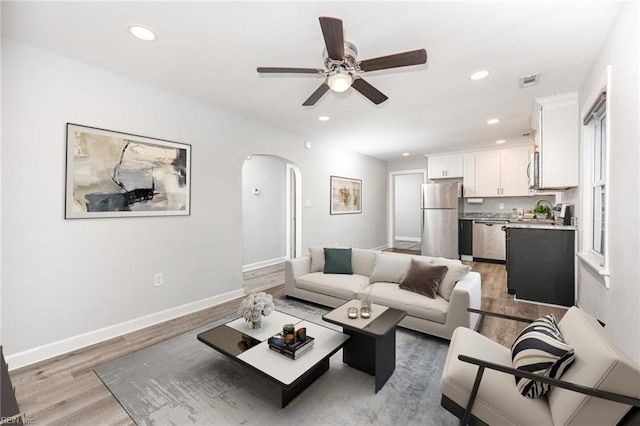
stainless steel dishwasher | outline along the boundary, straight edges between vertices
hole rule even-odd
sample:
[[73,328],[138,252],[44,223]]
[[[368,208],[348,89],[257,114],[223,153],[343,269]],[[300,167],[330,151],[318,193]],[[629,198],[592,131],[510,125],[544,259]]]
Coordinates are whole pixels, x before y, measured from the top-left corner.
[[472,244],[473,258],[492,260],[505,262],[506,258],[506,235],[503,228],[508,222],[500,220],[475,220],[473,224],[473,242]]

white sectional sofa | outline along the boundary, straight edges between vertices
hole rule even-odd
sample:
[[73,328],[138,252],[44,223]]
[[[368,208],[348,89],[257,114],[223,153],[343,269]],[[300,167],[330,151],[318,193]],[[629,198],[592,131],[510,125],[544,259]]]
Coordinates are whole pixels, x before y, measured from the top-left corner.
[[[351,258],[352,274],[324,273],[324,248],[310,248],[310,255],[303,257],[287,260],[285,264],[285,296],[308,301],[331,307],[336,307],[351,299],[358,298],[365,292],[371,295],[373,303],[406,311],[408,315],[400,322],[400,326],[450,340],[455,328],[461,326],[474,329],[478,314],[468,312],[467,308],[480,308],[481,298],[481,279],[479,273],[471,271],[469,267],[456,260],[382,252],[355,248],[351,250]],[[400,288],[399,284],[407,272],[412,259],[435,265],[447,265],[448,271],[434,298]]]

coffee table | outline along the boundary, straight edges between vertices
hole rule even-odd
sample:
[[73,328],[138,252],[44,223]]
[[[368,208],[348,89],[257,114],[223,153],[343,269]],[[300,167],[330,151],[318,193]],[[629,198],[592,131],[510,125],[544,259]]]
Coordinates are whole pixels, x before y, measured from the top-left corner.
[[[241,317],[197,335],[198,340],[266,377],[281,388],[281,396],[282,408],[286,407],[292,400],[314,381],[329,369],[329,358],[343,347],[349,336],[321,325],[317,324],[274,310],[268,317],[263,318],[262,327],[258,329],[251,329],[250,324]],[[313,347],[294,360],[272,350],[268,346],[267,339],[282,330],[282,326],[287,323],[292,323],[298,328],[307,327],[307,335],[315,339]]]
[[350,306],[360,308],[360,301],[353,299],[322,316],[325,321],[342,326],[343,332],[352,337],[343,349],[343,363],[371,375],[375,376],[375,393],[381,389],[390,377],[395,369],[396,329],[397,324],[408,314],[404,311],[375,304],[372,305],[372,316],[368,319],[348,319],[347,310]]

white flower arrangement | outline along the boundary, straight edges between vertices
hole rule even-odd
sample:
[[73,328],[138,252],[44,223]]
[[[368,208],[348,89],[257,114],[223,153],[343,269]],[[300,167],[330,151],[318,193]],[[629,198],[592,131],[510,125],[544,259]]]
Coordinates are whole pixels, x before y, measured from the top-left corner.
[[260,320],[262,316],[268,316],[274,311],[275,306],[272,295],[264,292],[258,292],[250,295],[241,302],[238,312],[240,314],[248,321],[255,322]]

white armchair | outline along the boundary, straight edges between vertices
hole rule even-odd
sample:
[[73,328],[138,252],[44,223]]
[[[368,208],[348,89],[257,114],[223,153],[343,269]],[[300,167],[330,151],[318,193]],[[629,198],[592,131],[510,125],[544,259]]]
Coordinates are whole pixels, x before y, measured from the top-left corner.
[[[529,373],[513,368],[511,350],[470,329],[459,327],[453,334],[440,384],[442,396],[441,405],[461,419],[460,424],[481,425],[636,425],[640,424],[640,369],[617,345],[604,330],[601,323],[578,308],[571,307],[557,326],[567,342],[575,351],[575,360],[559,380]],[[515,375],[551,385],[548,395],[533,399],[522,396],[515,386]],[[527,322],[531,320],[477,310],[470,310],[483,315],[490,315]]]

